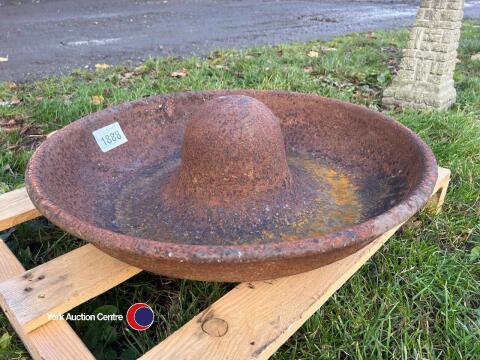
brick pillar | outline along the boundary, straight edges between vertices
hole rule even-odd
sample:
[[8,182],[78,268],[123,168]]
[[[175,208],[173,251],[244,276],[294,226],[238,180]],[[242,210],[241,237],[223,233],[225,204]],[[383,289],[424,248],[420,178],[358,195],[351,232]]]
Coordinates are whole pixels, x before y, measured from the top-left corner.
[[449,107],[455,102],[456,96],[453,79],[463,15],[464,0],[422,0],[406,47],[404,51],[399,71],[392,83],[383,93],[383,103],[386,107],[397,105],[401,107],[411,107],[417,109],[431,108],[444,109]]

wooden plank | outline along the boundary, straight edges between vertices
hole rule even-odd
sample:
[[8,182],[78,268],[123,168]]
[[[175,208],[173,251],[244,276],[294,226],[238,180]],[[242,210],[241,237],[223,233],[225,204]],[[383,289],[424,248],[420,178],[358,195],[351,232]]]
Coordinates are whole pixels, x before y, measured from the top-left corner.
[[[395,233],[400,225],[387,232],[359,251],[334,263],[309,272],[279,279],[240,284],[169,337],[139,359],[206,359],[210,360],[221,359],[267,359],[316,311]],[[439,169],[439,176],[433,194],[447,186],[450,173],[447,169]]]
[[[62,320],[50,322],[28,334],[24,332],[10,312],[5,312],[15,330],[34,359],[52,360],[75,359],[81,360],[86,359],[95,359],[89,351],[84,344],[66,321]],[[3,241],[0,241],[0,281],[4,281],[25,271],[25,270]]]
[[309,272],[279,279],[240,284],[169,337],[139,359],[209,359],[266,359],[274,353],[313,313],[365,263],[398,228],[396,227],[354,254],[337,262]]
[[21,188],[4,194],[0,195],[0,231],[7,229],[21,223],[40,216],[40,214],[29,198],[25,188]]
[[446,195],[451,176],[451,172],[449,169],[438,167],[438,177],[436,185],[432,195],[429,201],[426,206],[431,212],[436,214],[440,212],[444,202]]
[[[27,193],[26,188],[21,188],[4,194],[0,194],[0,231],[10,228],[16,225],[35,218],[41,216],[40,212],[35,207],[31,201]],[[47,138],[56,133],[58,131],[54,131],[47,135]]]
[[28,333],[51,320],[48,315],[62,314],[92,298],[103,293],[140,272],[142,270],[120,261],[108,255],[89,244],[61,256],[0,283],[0,303],[3,309],[15,315],[15,320],[24,332]]

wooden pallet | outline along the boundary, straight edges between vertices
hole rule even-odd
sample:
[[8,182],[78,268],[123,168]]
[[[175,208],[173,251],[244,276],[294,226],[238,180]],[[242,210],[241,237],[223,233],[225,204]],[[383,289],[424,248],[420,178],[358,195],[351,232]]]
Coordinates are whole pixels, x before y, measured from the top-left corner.
[[[356,253],[329,265],[309,272],[279,279],[240,284],[216,302],[200,313],[181,328],[140,358],[144,359],[266,359],[271,355],[399,229],[400,225],[390,230]],[[142,271],[113,258],[90,245],[86,245],[27,271],[22,266],[3,241],[0,241],[0,305],[19,336],[34,359],[93,359],[93,356],[67,322],[62,320],[48,321],[47,313],[63,313],[103,293]],[[0,195],[0,231],[34,218],[40,215],[29,199],[24,188]],[[439,176],[429,206],[437,212],[443,203],[450,178],[450,170],[439,167]]]

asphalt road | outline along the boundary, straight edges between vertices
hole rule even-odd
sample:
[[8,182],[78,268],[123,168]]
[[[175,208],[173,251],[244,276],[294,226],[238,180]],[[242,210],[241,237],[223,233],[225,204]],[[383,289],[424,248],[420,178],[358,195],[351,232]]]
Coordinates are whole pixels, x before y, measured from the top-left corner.
[[[418,4],[418,0],[391,1],[387,0],[370,1],[360,0],[323,1],[295,0],[222,0],[30,0],[22,1],[0,0],[0,57],[8,57],[8,61],[0,63],[0,81],[24,81],[64,72],[76,67],[91,67],[98,63],[112,64],[127,61],[138,62],[150,56],[205,54],[210,50],[220,48],[238,48],[259,44],[270,44],[317,39],[327,39],[342,33],[398,27],[412,24]],[[480,18],[480,0],[466,1],[465,16]]]

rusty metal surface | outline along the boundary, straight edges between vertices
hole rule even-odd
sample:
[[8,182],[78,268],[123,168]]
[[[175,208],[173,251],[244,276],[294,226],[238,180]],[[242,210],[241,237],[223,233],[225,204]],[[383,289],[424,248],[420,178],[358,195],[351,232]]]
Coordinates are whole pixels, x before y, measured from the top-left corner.
[[[245,281],[274,278],[310,270],[351,254],[387,230],[409,218],[424,205],[432,191],[437,177],[437,167],[433,154],[421,139],[405,127],[380,113],[347,103],[312,95],[273,91],[236,90],[195,92],[158,96],[128,103],[87,116],[59,131],[43,143],[31,158],[26,175],[27,190],[33,202],[44,215],[57,225],[127,263],[165,276],[214,281]],[[102,153],[91,132],[116,121],[120,123],[128,142],[106,153]]]

